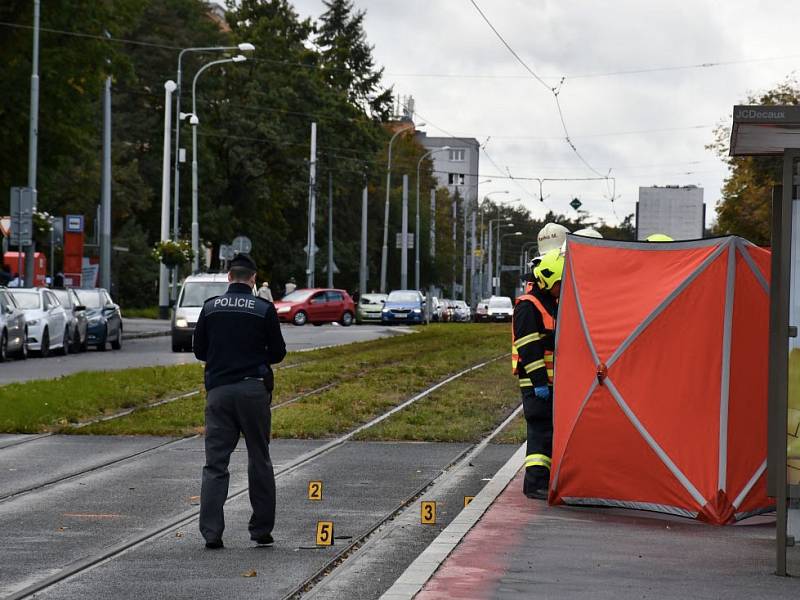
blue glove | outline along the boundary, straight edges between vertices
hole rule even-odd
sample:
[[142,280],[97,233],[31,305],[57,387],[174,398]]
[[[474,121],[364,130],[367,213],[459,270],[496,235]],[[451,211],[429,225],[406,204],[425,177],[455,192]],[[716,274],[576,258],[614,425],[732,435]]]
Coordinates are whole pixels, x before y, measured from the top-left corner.
[[535,396],[539,399],[546,400],[550,399],[550,390],[548,386],[536,386],[534,389]]

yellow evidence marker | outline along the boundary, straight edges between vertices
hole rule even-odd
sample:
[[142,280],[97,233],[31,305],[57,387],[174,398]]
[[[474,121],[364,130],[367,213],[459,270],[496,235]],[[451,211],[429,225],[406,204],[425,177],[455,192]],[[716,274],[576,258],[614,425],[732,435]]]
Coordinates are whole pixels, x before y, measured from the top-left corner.
[[317,546],[332,546],[334,542],[333,525],[333,521],[318,521],[316,528],[316,542]]
[[475,496],[464,496],[464,508],[465,508],[473,501],[474,497]]
[[322,481],[310,481],[308,485],[308,499],[314,501],[322,501],[322,488],[323,486]]
[[421,524],[432,525],[436,523],[436,501],[421,501]]

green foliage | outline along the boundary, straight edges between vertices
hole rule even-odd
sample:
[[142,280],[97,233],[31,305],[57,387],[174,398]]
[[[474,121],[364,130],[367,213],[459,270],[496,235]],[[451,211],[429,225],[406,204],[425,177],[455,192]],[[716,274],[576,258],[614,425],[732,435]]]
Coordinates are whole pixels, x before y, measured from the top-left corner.
[[[782,159],[778,157],[729,157],[730,126],[722,123],[714,130],[714,141],[707,147],[715,151],[728,164],[730,172],[723,185],[721,197],[716,207],[717,217],[715,233],[721,235],[733,234],[741,236],[758,245],[769,245],[771,238],[771,202],[773,186],[781,184]],[[800,85],[795,79],[788,79],[775,87],[758,96],[751,95],[746,99],[745,104],[774,105],[800,105]]]

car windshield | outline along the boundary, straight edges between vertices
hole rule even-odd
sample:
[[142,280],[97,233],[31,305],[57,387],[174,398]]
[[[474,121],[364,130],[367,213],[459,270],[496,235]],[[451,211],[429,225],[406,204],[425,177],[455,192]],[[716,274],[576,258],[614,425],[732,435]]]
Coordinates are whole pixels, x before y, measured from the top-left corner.
[[296,290],[284,296],[280,301],[289,302],[297,302],[297,303],[306,301],[314,292],[314,290],[302,289],[304,290]]
[[12,294],[18,306],[23,309],[37,309],[41,307],[41,301],[39,293],[34,291],[14,291]]
[[72,308],[71,297],[69,293],[65,290],[51,290],[56,296],[59,300],[62,305],[66,308]]
[[224,281],[214,282],[207,282],[198,281],[194,282],[185,282],[183,288],[179,306],[184,307],[202,307],[206,300],[212,297],[224,294],[228,288],[229,283]]
[[463,301],[456,301],[455,304],[457,308],[465,309],[467,306],[465,302]]
[[489,304],[490,308],[508,308],[508,309],[512,308],[512,303],[509,297],[497,297],[490,299]]
[[417,293],[408,291],[395,291],[390,293],[386,302],[413,303],[417,303],[420,301]]
[[382,296],[368,296],[366,295],[361,297],[360,303],[363,305],[381,305],[386,299]]
[[83,306],[90,308],[99,308],[103,305],[100,293],[94,290],[75,290]]

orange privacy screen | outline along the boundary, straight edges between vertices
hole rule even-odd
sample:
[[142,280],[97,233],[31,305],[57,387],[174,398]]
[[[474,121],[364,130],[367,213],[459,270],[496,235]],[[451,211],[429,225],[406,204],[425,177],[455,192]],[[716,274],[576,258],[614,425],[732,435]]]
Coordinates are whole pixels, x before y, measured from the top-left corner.
[[767,341],[769,253],[737,237],[663,244],[618,242],[569,236],[559,312],[555,389],[554,449],[550,502],[638,508],[676,514],[724,524],[770,508],[763,475],[766,464],[765,428],[767,385],[766,352]]

